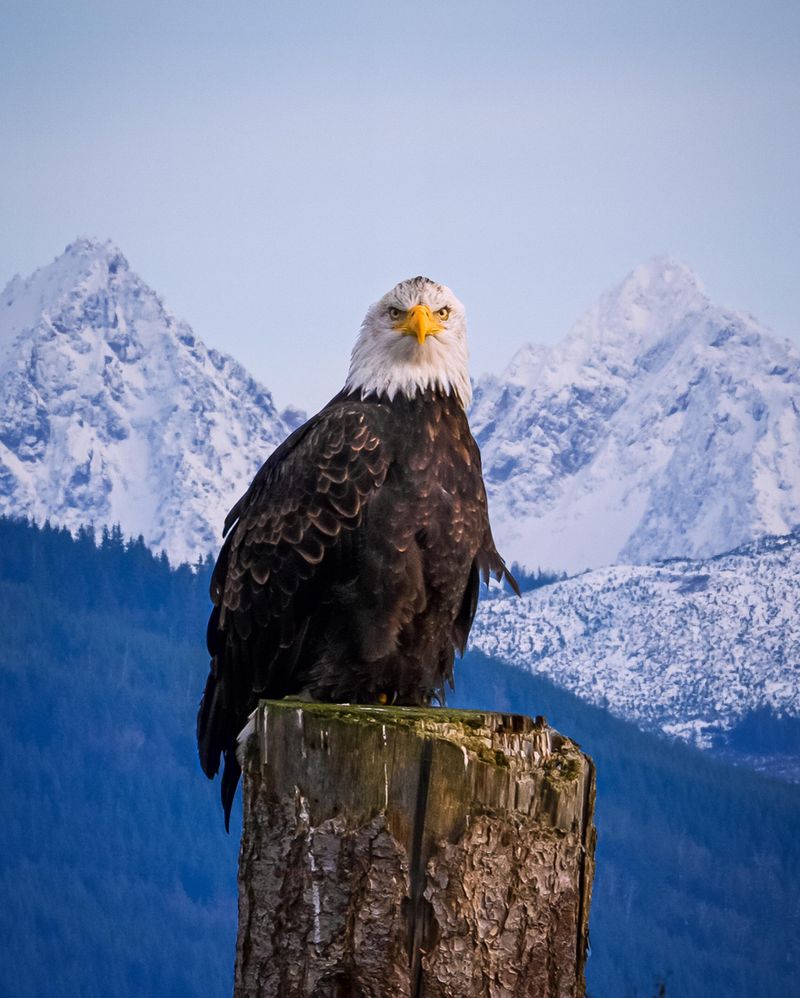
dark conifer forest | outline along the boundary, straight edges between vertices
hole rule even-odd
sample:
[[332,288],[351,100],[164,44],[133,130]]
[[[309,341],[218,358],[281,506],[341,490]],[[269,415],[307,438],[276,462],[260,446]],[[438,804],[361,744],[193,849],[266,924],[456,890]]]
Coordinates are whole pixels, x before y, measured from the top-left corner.
[[[4,805],[0,833],[0,994],[25,998],[226,998],[232,991],[239,819],[235,814],[230,837],[224,833],[217,789],[200,772],[194,745],[195,713],[208,666],[204,645],[209,564],[173,569],[140,541],[126,542],[117,529],[96,538],[87,530],[74,540],[66,531],[0,519],[0,619],[5,644],[0,667],[0,785]],[[533,676],[470,653],[457,667],[455,705],[546,714],[551,724],[579,741],[598,763],[598,862],[591,921],[592,951],[587,969],[592,998],[650,998],[660,992],[676,998],[764,998],[795,993],[800,967],[800,788],[724,765],[691,749],[651,737]]]

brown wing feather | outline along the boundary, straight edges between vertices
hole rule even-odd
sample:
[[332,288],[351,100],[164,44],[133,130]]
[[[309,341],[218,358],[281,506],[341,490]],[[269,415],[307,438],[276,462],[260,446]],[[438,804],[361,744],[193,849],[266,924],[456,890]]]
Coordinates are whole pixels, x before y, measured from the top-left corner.
[[239,775],[234,752],[236,738],[259,696],[280,697],[291,691],[291,674],[301,651],[308,624],[333,553],[347,547],[342,540],[361,524],[367,502],[386,477],[391,457],[360,405],[351,401],[332,404],[289,437],[261,468],[247,492],[232,509],[225,523],[226,540],[212,575],[211,596],[214,606],[207,631],[211,668],[198,716],[198,744],[202,767],[210,778],[218,772],[221,754],[230,773],[223,781],[223,801],[227,818]]

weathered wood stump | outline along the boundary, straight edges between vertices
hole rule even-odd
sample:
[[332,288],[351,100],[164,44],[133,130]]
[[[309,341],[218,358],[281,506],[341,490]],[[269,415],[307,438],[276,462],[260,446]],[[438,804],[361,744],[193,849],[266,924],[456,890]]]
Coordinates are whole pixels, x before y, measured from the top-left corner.
[[263,701],[252,718],[252,732],[242,745],[244,768],[244,821],[239,868],[239,924],[235,978],[235,998],[573,998],[584,994],[584,968],[594,852],[594,766],[577,746],[538,720],[517,715],[450,710],[330,705],[292,701]]

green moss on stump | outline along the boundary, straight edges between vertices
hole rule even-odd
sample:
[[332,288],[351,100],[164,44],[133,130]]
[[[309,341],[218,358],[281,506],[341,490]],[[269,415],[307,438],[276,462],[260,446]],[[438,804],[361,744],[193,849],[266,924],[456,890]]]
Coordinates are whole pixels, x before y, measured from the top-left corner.
[[519,740],[539,739],[547,763],[550,782],[561,785],[581,778],[582,766],[579,747],[549,728],[545,719],[540,717],[535,720],[523,715],[486,712],[438,707],[419,707],[326,703],[293,699],[262,701],[273,712],[301,712],[305,718],[316,720],[319,724],[332,723],[374,728],[380,726],[400,729],[425,739],[433,739],[459,747],[484,764],[508,770],[527,768],[530,762],[521,750],[518,756],[497,747],[498,736],[503,735],[503,744],[508,744],[508,735],[520,736]]

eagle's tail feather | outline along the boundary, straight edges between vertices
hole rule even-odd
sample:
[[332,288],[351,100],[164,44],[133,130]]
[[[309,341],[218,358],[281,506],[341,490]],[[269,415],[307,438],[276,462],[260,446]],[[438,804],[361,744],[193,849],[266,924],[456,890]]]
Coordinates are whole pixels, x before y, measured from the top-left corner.
[[233,744],[224,750],[224,766],[221,784],[221,797],[224,814],[226,832],[229,832],[229,824],[231,811],[241,773],[241,769],[235,751],[235,744]]
[[222,735],[225,725],[223,717],[224,711],[220,686],[212,668],[209,674],[203,696],[200,703],[197,718],[197,737],[198,751],[202,769],[211,780],[219,771],[220,757],[223,750]]
[[213,780],[220,768],[220,762],[223,761],[223,773],[221,783],[221,796],[224,813],[226,831],[229,831],[230,813],[241,773],[241,769],[236,756],[236,740],[229,737],[230,719],[224,707],[222,685],[218,680],[212,667],[200,705],[197,720],[197,737],[199,757],[202,769],[209,778]]
[[488,585],[490,575],[494,575],[498,582],[505,581],[518,597],[522,595],[517,581],[509,570],[504,560],[497,551],[492,542],[485,547],[477,553],[476,560],[480,570],[480,574],[484,584]]
[[518,583],[514,576],[503,563],[502,577],[508,584],[515,594],[519,597],[521,597],[521,591]]

